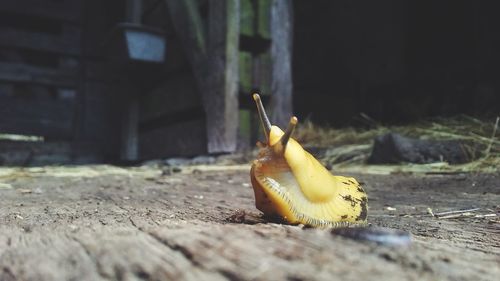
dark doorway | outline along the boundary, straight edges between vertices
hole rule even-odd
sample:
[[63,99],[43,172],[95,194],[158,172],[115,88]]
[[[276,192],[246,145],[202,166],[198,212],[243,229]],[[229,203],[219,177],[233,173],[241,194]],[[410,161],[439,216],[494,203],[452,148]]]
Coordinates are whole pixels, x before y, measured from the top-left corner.
[[293,67],[294,83],[294,109],[301,118],[308,117],[315,122],[342,126],[356,124],[356,119],[362,111],[377,121],[389,123],[406,122],[428,117],[462,114],[478,115],[498,113],[500,84],[498,80],[499,70],[494,67],[500,61],[500,20],[493,15],[493,4],[489,2],[459,1],[337,1],[320,0],[311,5],[310,1],[296,0],[294,4],[295,22]]

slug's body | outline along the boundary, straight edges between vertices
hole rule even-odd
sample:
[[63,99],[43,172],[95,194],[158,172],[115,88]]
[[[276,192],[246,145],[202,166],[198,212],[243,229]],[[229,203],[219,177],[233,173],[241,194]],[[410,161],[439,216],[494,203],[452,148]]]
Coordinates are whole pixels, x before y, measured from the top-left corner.
[[297,123],[297,118],[293,116],[285,133],[279,128],[270,124],[266,115],[258,94],[254,94],[262,124],[266,135],[267,142],[262,145],[258,157],[254,162],[251,169],[251,178],[256,200],[256,207],[268,216],[278,216],[293,224],[303,224],[312,226],[333,227],[365,224],[367,215],[367,195],[355,179],[339,176],[334,176],[317,160],[300,146],[291,136]]

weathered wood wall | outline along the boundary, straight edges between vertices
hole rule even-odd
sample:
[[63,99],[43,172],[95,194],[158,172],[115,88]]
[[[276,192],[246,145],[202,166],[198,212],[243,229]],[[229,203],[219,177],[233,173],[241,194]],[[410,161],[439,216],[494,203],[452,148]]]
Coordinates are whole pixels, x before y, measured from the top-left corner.
[[[16,158],[5,155],[18,151],[21,159],[24,151],[28,153],[22,162],[35,162],[45,157],[64,162],[70,161],[72,156],[70,148],[74,141],[74,133],[77,127],[81,61],[81,38],[82,2],[78,0],[50,1],[20,0],[18,1],[3,1],[0,6],[0,134],[10,134],[33,135],[44,137],[48,144],[19,142],[2,142],[3,152],[0,156],[7,165],[11,159],[16,164]],[[54,143],[61,143],[56,150]]]
[[[278,84],[272,78],[273,73],[280,73],[283,62],[288,60],[290,46],[286,46],[283,53],[277,41],[272,44],[273,34],[284,34],[276,31],[277,24],[272,27],[272,9],[278,3],[270,0],[190,1],[166,1],[142,0],[140,9],[134,10],[134,23],[163,31],[167,42],[166,63],[156,65],[116,60],[117,49],[114,33],[119,22],[131,21],[129,1],[68,0],[50,1],[46,6],[34,0],[0,3],[0,115],[0,132],[44,136],[46,141],[56,141],[68,144],[67,158],[77,162],[127,160],[140,160],[173,156],[191,156],[204,153],[223,153],[236,151],[238,143],[243,143],[242,148],[247,147],[257,130],[251,102],[251,92],[258,91],[269,97],[272,85],[279,94],[274,102],[280,107],[290,101],[291,77],[282,78]],[[282,13],[277,16],[283,19],[288,23],[291,15]],[[272,54],[280,59],[272,60]],[[272,113],[280,110],[271,108]]]
[[189,62],[187,52],[183,47],[181,38],[174,28],[174,24],[170,15],[166,1],[159,1],[147,0],[144,4],[143,24],[161,29],[165,32],[167,47],[166,63],[162,67],[157,82],[149,91],[142,93],[140,101],[140,122],[139,153],[141,159],[147,159],[171,156],[191,156],[207,153],[206,119],[201,96],[193,70]]
[[197,83],[198,91],[202,94],[204,109],[206,114],[207,148],[208,153],[223,153],[232,152],[236,149],[238,121],[238,99],[237,91],[238,71],[239,21],[240,0],[220,1],[209,1],[205,2],[192,0],[188,1],[172,1],[166,0],[167,5],[173,24],[185,50]]
[[80,0],[68,0],[57,2],[43,3],[31,0],[21,0],[19,1],[7,1],[0,4],[0,116],[0,133],[15,133],[39,135],[52,139],[71,139],[74,126],[76,95],[78,80],[80,45]]
[[[123,1],[72,0],[41,2],[30,0],[22,1],[0,3],[0,115],[0,134],[38,135],[45,138],[45,143],[4,143],[11,151],[17,146],[19,155],[36,147],[37,153],[52,153],[52,141],[63,144],[64,149],[58,151],[68,161],[86,162],[118,160],[120,149],[121,121],[125,111],[125,100],[131,97],[140,100],[140,131],[142,158],[149,158],[180,154],[194,154],[203,152],[206,138],[184,133],[179,128],[192,132],[204,131],[204,119],[198,94],[190,87],[192,75],[179,43],[172,31],[165,4],[148,0],[144,1],[144,12],[141,16],[144,24],[165,30],[169,44],[169,62],[161,66],[152,67],[137,65],[130,65],[110,59],[113,49],[111,36],[114,28],[119,22],[125,21],[125,5]],[[195,112],[194,117],[186,118],[186,112]],[[10,156],[4,158],[6,165],[9,159],[18,159]],[[15,165],[24,162],[16,160]],[[183,149],[176,149],[181,144]]]
[[292,2],[275,0],[242,0],[241,9],[240,50],[240,112],[240,145],[243,149],[247,145],[253,146],[256,137],[260,131],[260,125],[255,113],[255,108],[251,96],[252,92],[259,92],[267,105],[270,116],[271,122],[281,127],[286,127],[292,114],[292,78],[291,74],[292,60],[292,44],[293,22]]

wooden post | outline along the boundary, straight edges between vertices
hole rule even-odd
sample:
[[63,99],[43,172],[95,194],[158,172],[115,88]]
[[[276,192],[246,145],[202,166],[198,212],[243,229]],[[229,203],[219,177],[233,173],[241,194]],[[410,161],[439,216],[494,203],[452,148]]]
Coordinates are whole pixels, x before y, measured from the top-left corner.
[[122,140],[121,159],[128,161],[134,161],[138,159],[138,131],[139,109],[139,105],[138,101],[136,97],[128,97],[128,99],[125,110],[122,117]]
[[226,1],[214,0],[209,0],[209,16],[208,21],[209,33],[208,40],[209,46],[208,51],[209,55],[208,64],[210,69],[207,84],[205,91],[206,95],[204,103],[207,116],[208,152],[232,152],[236,150],[238,123],[238,72],[239,50],[239,0],[230,0]]
[[292,114],[292,70],[291,66],[292,54],[292,40],[293,26],[292,1],[272,0],[271,13],[271,58],[272,62],[271,95],[270,109],[272,122],[282,127],[286,127]]
[[127,0],[126,3],[126,17],[127,21],[133,23],[137,23],[137,24],[141,23],[142,11],[142,0]]
[[[138,142],[139,138],[138,134],[139,110],[139,104],[137,96],[136,98],[137,93],[131,93],[130,95],[123,98],[127,99],[125,109],[122,115],[122,131],[121,152],[120,154],[121,160],[130,161],[136,161],[139,157],[138,152],[139,144]],[[126,0],[126,18],[129,22],[138,24],[141,22],[142,10],[142,0]]]
[[193,0],[180,1],[174,0],[166,0],[167,6],[176,29],[186,51],[202,97],[206,114],[207,136],[207,149],[209,153],[222,153],[233,152],[236,148],[238,123],[238,103],[237,94],[238,70],[239,28],[240,13],[239,12],[240,0],[231,0],[223,1],[209,0],[208,35],[203,27],[202,20],[198,10],[197,1]]

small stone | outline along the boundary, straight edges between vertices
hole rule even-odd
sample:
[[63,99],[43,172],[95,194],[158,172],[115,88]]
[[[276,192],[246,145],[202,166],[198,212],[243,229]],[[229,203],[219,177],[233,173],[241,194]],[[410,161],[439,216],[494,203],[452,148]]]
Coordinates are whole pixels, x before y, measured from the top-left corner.
[[203,165],[212,164],[215,162],[215,158],[211,156],[197,156],[191,160],[191,164],[194,165]]
[[189,159],[185,158],[170,158],[165,160],[165,164],[169,166],[177,166],[188,165],[190,161]]

